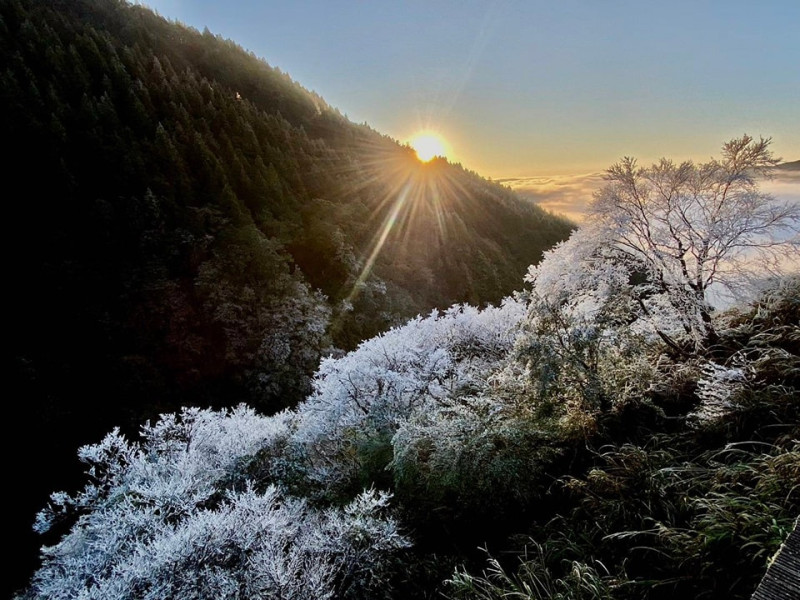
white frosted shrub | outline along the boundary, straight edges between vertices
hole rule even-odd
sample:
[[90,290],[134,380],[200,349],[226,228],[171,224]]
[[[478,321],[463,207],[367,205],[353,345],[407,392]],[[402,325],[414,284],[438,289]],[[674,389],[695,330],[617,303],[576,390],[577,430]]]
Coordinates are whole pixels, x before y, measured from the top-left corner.
[[402,326],[362,343],[356,350],[340,358],[323,360],[315,377],[313,394],[297,408],[296,433],[292,441],[306,452],[310,477],[325,488],[334,488],[353,480],[363,465],[360,448],[378,441],[388,445],[397,429],[416,416],[450,404],[454,398],[479,394],[490,387],[490,377],[512,349],[519,324],[525,313],[524,303],[507,298],[501,306],[480,310],[471,306],[455,306],[442,313],[435,311],[425,318],[419,317]]
[[696,395],[700,401],[697,409],[688,415],[695,423],[707,423],[715,421],[729,413],[734,409],[733,397],[736,393],[742,390],[747,382],[746,372],[742,369],[735,367],[728,367],[711,362],[707,362],[702,369],[702,376],[697,383]]
[[129,598],[257,598],[325,599],[350,586],[368,587],[371,575],[388,555],[408,545],[391,518],[384,516],[389,496],[371,491],[364,492],[343,508],[323,510],[310,507],[304,500],[289,497],[271,484],[262,489],[248,483],[231,488],[228,483],[254,453],[282,443],[288,431],[288,412],[265,418],[244,407],[228,411],[186,409],[179,415],[166,415],[157,423],[144,429],[140,443],[129,442],[115,430],[100,443],[82,448],[79,457],[89,465],[90,483],[77,495],[53,494],[50,507],[38,515],[37,528],[44,532],[56,518],[77,514],[77,521],[58,544],[43,549],[43,565],[34,577],[28,598],[79,598],[105,600]]

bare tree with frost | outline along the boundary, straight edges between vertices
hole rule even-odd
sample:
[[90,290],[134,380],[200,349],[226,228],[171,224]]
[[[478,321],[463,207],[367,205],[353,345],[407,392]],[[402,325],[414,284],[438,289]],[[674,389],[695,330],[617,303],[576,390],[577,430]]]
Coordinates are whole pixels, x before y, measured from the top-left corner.
[[663,295],[681,318],[683,330],[694,340],[696,350],[716,340],[709,292],[715,285],[736,293],[753,280],[798,264],[800,209],[797,204],[780,202],[759,189],[758,179],[770,176],[770,169],[780,161],[769,150],[771,139],[744,136],[723,144],[721,158],[698,164],[688,161],[677,163],[664,158],[649,167],[639,167],[634,158],[625,158],[607,170],[607,184],[597,193],[591,209],[589,225],[605,233],[620,261],[628,261],[633,269],[643,269],[651,292]]
[[800,205],[779,201],[759,189],[758,178],[768,177],[777,160],[769,149],[770,139],[755,139],[746,135],[723,144],[721,158],[699,164],[662,159],[649,167],[640,167],[634,158],[627,158],[607,169],[605,186],[596,193],[586,225],[529,272],[528,281],[534,283],[534,295],[551,306],[569,305],[573,313],[594,314],[625,289],[639,314],[672,349],[699,352],[715,343],[717,336],[713,323],[712,289],[725,290],[738,296],[755,282],[800,266]]

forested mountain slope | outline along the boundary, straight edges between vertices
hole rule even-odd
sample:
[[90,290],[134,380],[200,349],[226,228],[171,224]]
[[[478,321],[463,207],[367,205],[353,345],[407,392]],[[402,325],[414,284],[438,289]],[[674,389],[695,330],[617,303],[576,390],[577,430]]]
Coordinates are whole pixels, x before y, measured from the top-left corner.
[[[267,336],[306,336],[303,347],[326,345],[322,331],[333,334],[332,344],[346,349],[403,318],[457,301],[496,302],[512,290],[527,266],[569,232],[570,224],[535,209],[502,188],[441,160],[424,166],[405,148],[364,126],[353,125],[313,93],[230,42],[165,21],[144,8],[106,0],[70,2],[2,2],[2,138],[14,151],[6,166],[6,188],[20,191],[11,206],[12,238],[20,253],[12,268],[19,285],[12,299],[25,333],[14,337],[18,355],[31,358],[62,339],[72,347],[78,338],[111,361],[114,369],[135,372],[123,378],[186,389],[227,384],[254,369],[267,373],[270,407],[295,399],[292,377],[276,377],[272,363],[302,372],[314,367],[316,356],[268,357],[261,349]],[[372,264],[369,260],[377,241],[388,233]],[[290,354],[300,346],[287,340]]]
[[[113,0],[4,0],[0,1],[0,135],[7,152],[3,167],[10,274],[5,304],[9,320],[5,338],[11,357],[13,413],[24,442],[13,477],[26,475],[33,466],[61,473],[59,457],[114,425],[133,428],[144,419],[186,404],[226,406],[243,401],[269,413],[302,400],[320,356],[336,348],[346,349],[406,318],[457,302],[494,303],[514,289],[528,265],[539,260],[542,251],[568,235],[573,225],[518,199],[513,193],[443,159],[422,165],[411,150],[363,125],[353,124],[318,96],[230,41],[165,20],[145,8]],[[43,489],[25,489],[41,505]],[[32,510],[18,521],[26,530]]]

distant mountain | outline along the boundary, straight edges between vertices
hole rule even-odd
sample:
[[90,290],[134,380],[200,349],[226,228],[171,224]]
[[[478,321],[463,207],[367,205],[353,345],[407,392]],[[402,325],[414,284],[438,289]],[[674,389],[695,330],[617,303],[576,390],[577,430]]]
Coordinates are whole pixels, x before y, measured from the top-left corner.
[[48,490],[71,484],[74,450],[116,425],[133,432],[142,420],[187,404],[221,406],[245,401],[268,413],[294,404],[306,394],[320,355],[347,348],[413,315],[458,302],[495,303],[517,287],[527,266],[572,230],[573,224],[544,211],[506,189],[443,159],[419,164],[411,150],[363,125],[355,125],[319,97],[231,41],[163,19],[146,8],[117,0],[3,0],[0,5],[0,137],[8,151],[3,163],[9,266],[6,282],[7,343],[12,359],[12,418],[23,444],[8,450],[18,456],[9,478],[29,478],[35,464],[39,481],[26,486],[12,538],[22,535]]
[[798,161],[786,162],[782,163],[776,166],[776,170],[783,172],[796,172],[800,171],[800,160],[796,160]]

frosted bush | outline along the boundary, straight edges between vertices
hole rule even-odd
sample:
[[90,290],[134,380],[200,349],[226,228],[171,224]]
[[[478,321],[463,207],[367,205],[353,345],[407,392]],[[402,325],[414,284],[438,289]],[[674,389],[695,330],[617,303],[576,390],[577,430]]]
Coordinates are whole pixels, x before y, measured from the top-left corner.
[[747,380],[744,369],[724,366],[709,361],[702,368],[702,378],[698,380],[696,394],[700,401],[699,405],[695,411],[688,415],[694,422],[705,423],[715,421],[727,414],[735,407],[732,399],[736,392],[742,390]]
[[490,375],[507,356],[513,346],[519,324],[525,313],[524,303],[507,298],[501,306],[480,310],[471,306],[455,306],[442,313],[435,311],[425,318],[419,317],[402,326],[362,343],[356,350],[338,359],[329,358],[322,362],[314,380],[314,393],[297,408],[296,433],[292,441],[306,453],[309,477],[327,488],[343,485],[354,478],[361,467],[359,447],[382,439],[387,445],[398,428],[418,414],[429,412],[461,396],[478,394],[489,389]]
[[368,587],[380,564],[393,552],[408,545],[391,518],[385,516],[389,496],[371,491],[364,492],[343,508],[324,510],[310,507],[304,500],[292,498],[272,485],[261,486],[240,476],[255,453],[283,444],[290,427],[288,412],[266,418],[245,407],[227,411],[186,409],[179,415],[166,415],[155,424],[144,428],[140,443],[129,442],[116,430],[98,444],[81,449],[80,458],[89,465],[90,481],[78,495],[53,494],[50,507],[38,515],[37,528],[43,532],[58,518],[77,516],[70,532],[56,545],[42,549],[43,565],[34,577],[27,598],[121,599],[126,598],[244,598],[265,597],[324,599],[351,586]]

